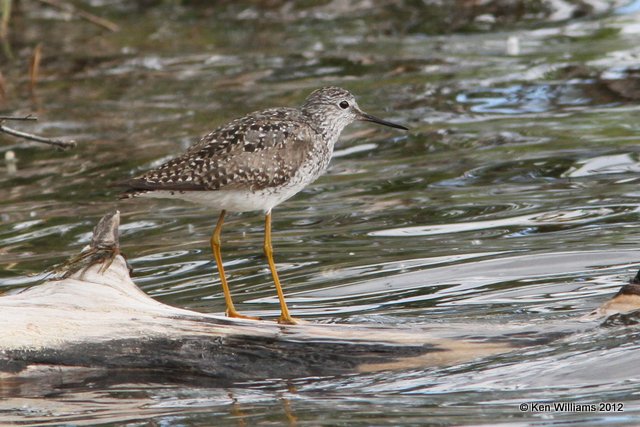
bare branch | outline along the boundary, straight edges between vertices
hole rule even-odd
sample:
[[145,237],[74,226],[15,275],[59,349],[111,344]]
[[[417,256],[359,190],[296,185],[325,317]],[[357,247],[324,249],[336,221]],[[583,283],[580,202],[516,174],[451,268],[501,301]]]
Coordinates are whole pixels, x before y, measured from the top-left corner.
[[0,116],[0,122],[5,121],[37,121],[37,117],[34,116],[30,114],[29,115],[21,117],[9,116]]
[[37,0],[40,2],[77,16],[80,18],[106,29],[113,32],[119,31],[120,27],[115,23],[80,9],[71,4],[57,0]]
[[76,146],[76,142],[71,140],[69,141],[65,141],[57,139],[48,138],[24,132],[13,129],[0,124],[0,131],[14,136],[33,141],[40,142],[59,147],[64,149],[71,148]]

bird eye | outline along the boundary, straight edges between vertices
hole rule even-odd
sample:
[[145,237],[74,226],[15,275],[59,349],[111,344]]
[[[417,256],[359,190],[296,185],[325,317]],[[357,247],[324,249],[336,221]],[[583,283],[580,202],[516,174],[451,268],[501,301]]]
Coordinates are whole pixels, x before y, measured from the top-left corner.
[[349,103],[347,101],[343,101],[339,103],[340,108],[345,109],[347,109],[349,107]]

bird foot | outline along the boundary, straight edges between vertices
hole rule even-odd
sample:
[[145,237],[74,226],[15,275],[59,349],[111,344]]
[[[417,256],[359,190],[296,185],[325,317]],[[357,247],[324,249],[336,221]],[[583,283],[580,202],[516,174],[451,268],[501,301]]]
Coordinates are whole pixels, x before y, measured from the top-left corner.
[[280,316],[277,321],[277,323],[281,324],[290,325],[298,325],[307,323],[306,321],[299,319],[291,317],[286,317]]
[[259,317],[258,317],[243,315],[237,312],[238,311],[233,311],[227,310],[225,313],[227,317],[243,319],[254,320],[263,320]]

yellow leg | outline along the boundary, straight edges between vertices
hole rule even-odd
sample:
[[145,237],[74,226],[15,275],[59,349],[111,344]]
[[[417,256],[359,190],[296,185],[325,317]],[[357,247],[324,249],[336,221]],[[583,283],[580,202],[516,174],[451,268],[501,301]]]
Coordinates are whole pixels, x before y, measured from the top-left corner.
[[259,318],[241,315],[236,310],[233,303],[229,287],[226,278],[222,261],[221,252],[221,241],[220,237],[226,211],[222,210],[216,226],[211,238],[210,243],[220,276],[222,286],[226,305],[226,314],[228,317],[252,319],[258,320]]
[[269,212],[265,217],[265,228],[264,251],[266,257],[271,271],[279,299],[281,308],[281,315],[278,321],[279,323],[292,324],[298,323],[290,316],[276,268],[273,258],[273,251],[271,239],[271,213]]

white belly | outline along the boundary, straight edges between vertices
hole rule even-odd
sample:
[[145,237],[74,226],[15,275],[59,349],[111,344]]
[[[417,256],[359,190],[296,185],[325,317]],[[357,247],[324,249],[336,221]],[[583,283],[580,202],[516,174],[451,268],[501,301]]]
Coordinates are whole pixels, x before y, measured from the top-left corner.
[[138,197],[164,198],[180,199],[210,207],[220,210],[226,210],[232,212],[238,212],[257,211],[270,212],[273,207],[290,198],[303,189],[305,185],[298,185],[283,188],[279,188],[276,192],[274,189],[266,189],[253,192],[252,191],[232,190],[202,191],[173,191],[157,190],[139,194]]

